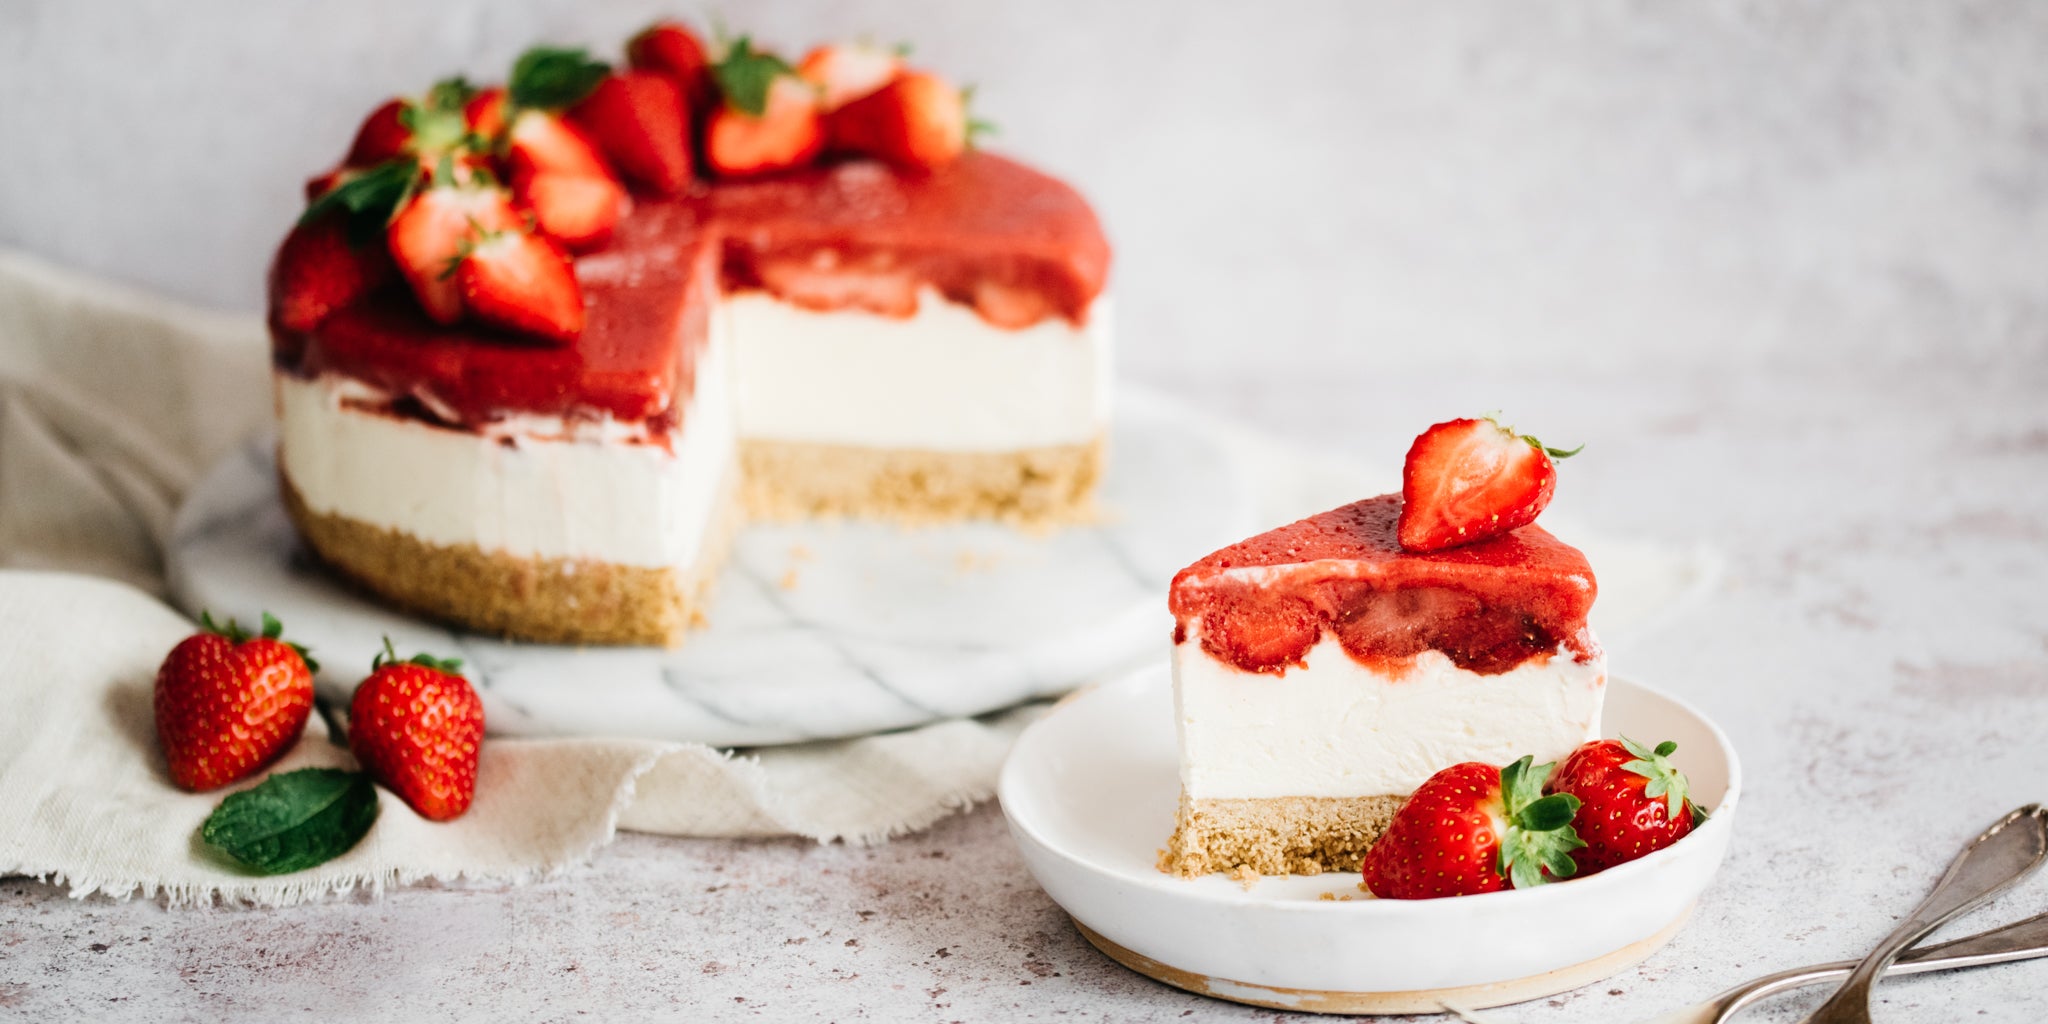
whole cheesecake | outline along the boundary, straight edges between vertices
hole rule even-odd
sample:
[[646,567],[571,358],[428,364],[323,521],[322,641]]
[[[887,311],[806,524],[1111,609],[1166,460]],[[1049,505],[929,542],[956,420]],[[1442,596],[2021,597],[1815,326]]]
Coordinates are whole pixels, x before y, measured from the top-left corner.
[[[521,59],[494,144],[477,141],[479,94],[412,104],[410,148],[350,179],[405,178],[398,205],[374,215],[389,244],[316,247],[308,232],[360,231],[365,219],[347,196],[348,219],[327,225],[319,203],[286,244],[273,271],[272,316],[281,485],[287,509],[311,551],[336,571],[390,604],[479,631],[544,642],[677,644],[701,616],[732,531],[746,517],[858,516],[910,523],[982,518],[1033,527],[1085,518],[1102,471],[1109,404],[1108,245],[1088,204],[1066,184],[1004,157],[967,148],[930,160],[915,133],[923,96],[878,73],[825,110],[823,81],[809,115],[827,139],[875,139],[875,122],[895,130],[864,150],[830,142],[760,166],[764,145],[808,131],[767,97],[757,117],[718,93],[721,67],[709,60],[698,78],[637,71],[604,77],[575,107],[521,95]],[[667,110],[677,109],[693,172],[660,188],[630,173],[649,122],[665,147]],[[621,92],[657,101],[628,111],[626,142],[585,126],[614,77]],[[548,147],[580,136],[616,176],[617,194]],[[428,219],[435,202],[463,212],[454,247],[405,227]],[[461,104],[469,131],[433,153],[424,127]],[[755,134],[722,150],[722,117]],[[460,281],[460,307],[439,289]],[[912,96],[876,113],[893,90]]]

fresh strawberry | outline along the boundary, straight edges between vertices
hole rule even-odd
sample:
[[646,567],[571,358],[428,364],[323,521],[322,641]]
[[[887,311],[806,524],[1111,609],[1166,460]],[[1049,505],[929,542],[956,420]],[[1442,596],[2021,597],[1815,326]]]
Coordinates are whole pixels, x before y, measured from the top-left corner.
[[366,166],[407,154],[412,140],[412,130],[403,124],[403,114],[409,102],[401,98],[394,98],[377,107],[361,125],[347,155],[347,163],[358,166]]
[[464,113],[466,128],[473,134],[487,141],[495,141],[503,133],[506,121],[507,103],[507,91],[503,88],[494,86],[477,91],[465,106]]
[[1473,761],[1454,765],[1429,777],[1397,811],[1386,832],[1363,858],[1363,878],[1367,889],[1381,899],[1420,899],[1494,892],[1510,887],[1527,888],[1555,879],[1570,878],[1576,870],[1570,852],[1584,845],[1571,826],[1578,800],[1568,794],[1543,795],[1543,785],[1556,765],[1533,766],[1527,755],[1504,769]]
[[222,627],[202,613],[202,631],[181,641],[169,653],[156,676],[154,695],[155,723],[174,783],[190,791],[210,790],[245,778],[277,758],[297,740],[314,705],[312,673],[317,667],[301,647],[282,641],[279,621],[265,612],[261,635],[252,637],[232,620]]
[[1398,539],[1404,550],[1428,552],[1470,543],[1503,534],[1533,522],[1553,497],[1556,473],[1553,459],[1567,458],[1580,451],[1548,448],[1531,435],[1519,435],[1491,417],[1480,419],[1461,419],[1435,424],[1416,438],[1407,454],[1403,474],[1403,504],[1398,525]]
[[631,180],[661,195],[681,194],[691,180],[690,128],[677,86],[668,77],[653,72],[629,71],[605,77],[571,114],[596,142],[599,149]]
[[880,89],[837,109],[828,122],[834,149],[875,157],[907,170],[930,170],[952,162],[966,149],[971,131],[963,93],[935,75],[914,71],[898,77]]
[[464,245],[480,232],[504,230],[520,225],[522,219],[513,207],[510,195],[501,187],[478,181],[464,185],[451,182],[443,172],[436,172],[436,182],[412,197],[391,222],[386,235],[389,251],[429,317],[442,324],[452,324],[461,318],[463,307],[459,286],[451,274]]
[[515,230],[489,232],[467,245],[455,274],[465,308],[479,320],[516,332],[564,343],[571,342],[580,334],[584,324],[583,300],[567,254],[546,236]]
[[563,173],[539,172],[521,166],[514,169],[513,194],[520,208],[530,211],[539,229],[574,251],[588,251],[600,248],[609,242],[620,218],[626,195],[624,188],[614,179],[604,176],[582,176]]
[[662,22],[649,27],[634,37],[627,46],[628,61],[633,68],[665,75],[675,84],[695,124],[708,114],[716,97],[716,90],[705,48],[695,34],[678,22]]
[[807,165],[824,149],[825,133],[814,87],[795,75],[786,63],[771,54],[754,51],[745,36],[734,42],[725,59],[712,68],[725,102],[712,113],[706,130],[705,147],[706,162],[722,177],[747,177]]
[[527,109],[515,112],[506,136],[511,166],[515,174],[523,171],[616,180],[614,171],[588,133],[562,116],[551,112]]
[[467,133],[462,113],[474,90],[462,78],[452,78],[436,83],[423,97],[391,99],[372,112],[360,128],[345,162],[351,166],[365,167],[400,157],[412,158],[420,166],[431,167],[443,153],[464,144]]
[[898,51],[862,44],[834,43],[813,48],[798,66],[797,73],[818,88],[821,109],[828,113],[852,101],[870,94],[890,83],[903,71],[903,61]]
[[1580,873],[1591,874],[1676,843],[1707,817],[1705,812],[1690,801],[1688,778],[1667,759],[1678,747],[1670,740],[1650,749],[1624,737],[1584,743],[1565,759],[1547,785],[1550,792],[1572,795],[1582,803],[1575,822],[1587,845],[1572,855]]
[[371,776],[405,800],[416,811],[430,820],[446,821],[463,815],[473,800],[484,725],[484,707],[472,686],[459,674],[460,662],[438,660],[422,653],[407,661],[398,660],[387,638],[384,651],[373,661],[373,672],[356,687],[351,704],[349,731],[350,748]]
[[269,283],[270,305],[275,325],[286,332],[311,332],[333,312],[356,301],[392,278],[395,269],[387,251],[374,244],[358,244],[351,239],[347,218],[339,213],[331,213],[295,227],[284,241],[271,268]]

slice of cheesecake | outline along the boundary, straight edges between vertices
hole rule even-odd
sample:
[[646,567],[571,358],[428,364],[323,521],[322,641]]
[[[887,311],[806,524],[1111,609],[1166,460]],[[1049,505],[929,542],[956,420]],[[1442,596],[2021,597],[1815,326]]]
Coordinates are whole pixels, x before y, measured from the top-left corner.
[[1246,869],[1268,875],[1354,869],[1405,797],[1432,773],[1463,760],[1504,764],[1530,753],[1539,763],[1557,759],[1597,734],[1607,675],[1604,655],[1586,623],[1597,585],[1584,555],[1534,524],[1482,542],[1428,554],[1404,553],[1396,538],[1401,496],[1387,495],[1355,503],[1246,540],[1192,564],[1173,579],[1169,602],[1175,621],[1173,660],[1182,788],[1178,822],[1161,866],[1184,876]]
[[907,522],[990,517],[1032,526],[1084,515],[1101,471],[1110,399],[1111,345],[1105,286],[1110,250],[1092,210],[1076,191],[1057,179],[993,154],[972,151],[939,172],[906,176],[876,162],[841,163],[769,180],[722,184],[711,192],[706,207],[723,240],[723,300],[717,316],[733,340],[739,389],[736,407],[749,512],[772,519],[845,514]]

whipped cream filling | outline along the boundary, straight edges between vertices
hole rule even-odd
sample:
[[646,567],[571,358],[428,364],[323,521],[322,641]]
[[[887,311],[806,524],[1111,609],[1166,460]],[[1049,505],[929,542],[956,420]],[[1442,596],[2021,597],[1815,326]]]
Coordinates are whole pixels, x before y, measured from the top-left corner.
[[1110,306],[1106,297],[1097,299],[1083,327],[1052,317],[1024,329],[1002,329],[928,288],[921,292],[916,313],[901,319],[855,310],[813,312],[755,291],[725,297],[714,312],[714,330],[734,343],[739,436],[750,439],[957,452],[996,451],[1088,443],[1107,429],[1111,368]]
[[1527,753],[1541,763],[1558,760],[1598,733],[1607,677],[1604,655],[1581,662],[1563,647],[1553,655],[1533,657],[1506,673],[1484,675],[1461,669],[1439,651],[1426,651],[1400,676],[1390,676],[1354,660],[1334,638],[1326,636],[1308,653],[1305,666],[1278,676],[1244,671],[1205,653],[1196,634],[1172,649],[1183,790],[1193,799],[1404,795],[1441,769],[1467,760],[1506,765]]
[[384,411],[391,398],[351,379],[330,375],[308,380],[280,372],[275,375],[282,467],[307,505],[315,512],[340,515],[441,545],[467,545],[524,558],[584,558],[639,567],[691,567],[701,556],[708,532],[718,525],[733,480],[736,444],[726,344],[714,334],[699,366],[695,389],[667,446],[649,441],[643,424],[524,415],[471,430],[447,428]]

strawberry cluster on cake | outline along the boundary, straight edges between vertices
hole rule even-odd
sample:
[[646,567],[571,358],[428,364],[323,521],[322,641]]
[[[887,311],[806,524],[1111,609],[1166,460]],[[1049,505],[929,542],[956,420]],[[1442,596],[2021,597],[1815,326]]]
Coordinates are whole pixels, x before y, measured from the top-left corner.
[[983,517],[1032,526],[1084,517],[1102,469],[1109,400],[1108,246],[1089,204],[1060,180],[974,147],[964,91],[884,49],[823,45],[794,67],[744,37],[707,46],[683,25],[663,22],[635,37],[620,69],[570,49],[536,48],[521,56],[504,87],[477,88],[458,78],[378,108],[362,126],[342,166],[308,184],[309,209],[279,251],[270,283],[281,480],[288,512],[319,559],[391,603],[478,630],[546,642],[675,644],[698,618],[730,532],[742,518],[850,515],[913,523]]
[[1523,754],[1552,762],[1598,734],[1606,677],[1605,657],[1587,624],[1597,585],[1584,555],[1533,523],[1555,486],[1554,452],[1489,420],[1459,420],[1433,426],[1409,452],[1402,493],[1369,498],[1268,532],[1209,555],[1178,573],[1172,583],[1174,689],[1181,754],[1182,800],[1162,868],[1187,876],[1223,871],[1283,874],[1355,869],[1412,793],[1438,771],[1463,761],[1505,765]]

